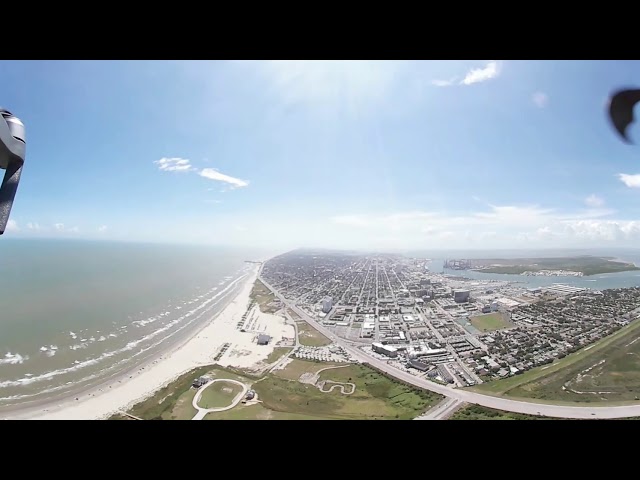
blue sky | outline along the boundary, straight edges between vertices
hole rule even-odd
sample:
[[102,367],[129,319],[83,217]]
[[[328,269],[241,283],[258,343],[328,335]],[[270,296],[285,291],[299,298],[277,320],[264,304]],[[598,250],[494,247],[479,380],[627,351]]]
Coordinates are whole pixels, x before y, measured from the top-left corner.
[[[640,245],[640,148],[623,144],[609,125],[604,111],[609,93],[620,86],[640,85],[640,62],[634,61],[214,61],[5,61],[0,63],[0,103],[24,121],[27,129],[27,160],[7,237],[59,237],[296,248],[300,246],[359,248],[483,248],[629,246]],[[631,137],[640,142],[640,125],[631,128]]]

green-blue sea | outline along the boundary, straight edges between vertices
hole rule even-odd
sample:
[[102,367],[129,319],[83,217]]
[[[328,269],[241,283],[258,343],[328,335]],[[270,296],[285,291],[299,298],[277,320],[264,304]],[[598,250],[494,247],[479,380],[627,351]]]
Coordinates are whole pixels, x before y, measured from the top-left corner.
[[94,385],[137,365],[164,350],[208,320],[231,300],[253,266],[244,260],[260,260],[266,253],[232,248],[59,240],[3,239],[0,243],[0,409],[28,406],[46,399],[65,396],[76,390]]

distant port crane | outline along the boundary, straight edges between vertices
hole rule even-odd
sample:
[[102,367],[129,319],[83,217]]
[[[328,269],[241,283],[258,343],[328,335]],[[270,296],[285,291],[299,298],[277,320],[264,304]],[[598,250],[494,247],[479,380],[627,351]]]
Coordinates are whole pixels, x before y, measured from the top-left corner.
[[444,261],[443,268],[447,269],[458,270],[466,270],[471,268],[471,263],[469,260],[461,259],[454,259],[450,260],[448,259]]

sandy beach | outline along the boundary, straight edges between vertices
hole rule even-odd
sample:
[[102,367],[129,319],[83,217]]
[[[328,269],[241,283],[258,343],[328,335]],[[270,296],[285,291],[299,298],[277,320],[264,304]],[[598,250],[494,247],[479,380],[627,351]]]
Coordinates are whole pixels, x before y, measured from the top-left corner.
[[[285,319],[276,315],[262,313],[256,305],[249,314],[252,326],[250,331],[241,332],[236,325],[247,309],[250,301],[250,292],[261,268],[257,265],[243,281],[243,284],[235,298],[220,312],[212,317],[203,327],[177,345],[170,351],[138,367],[136,371],[127,373],[84,393],[80,396],[25,411],[18,411],[5,417],[15,419],[103,419],[128,408],[151,395],[156,391],[188,371],[199,366],[214,364],[214,358],[225,343],[230,344],[223,356],[215,363],[225,366],[231,366],[249,369],[257,369],[264,365],[267,358],[281,339],[294,337],[294,327],[285,323]],[[272,341],[267,345],[256,345],[255,338],[258,333],[264,333],[272,337]]]

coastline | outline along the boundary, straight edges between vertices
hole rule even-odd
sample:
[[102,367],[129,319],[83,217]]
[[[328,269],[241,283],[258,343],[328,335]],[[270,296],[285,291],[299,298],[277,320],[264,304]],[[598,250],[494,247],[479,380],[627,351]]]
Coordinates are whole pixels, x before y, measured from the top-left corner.
[[[250,334],[239,337],[240,333],[235,327],[236,322],[245,312],[250,300],[250,293],[262,267],[257,264],[255,269],[247,274],[237,292],[221,310],[201,325],[192,330],[168,349],[149,358],[140,364],[76,395],[56,401],[43,400],[41,404],[18,409],[1,414],[0,418],[11,419],[104,419],[121,410],[125,410],[148,397],[180,376],[196,367],[214,364],[213,358],[222,344],[231,340],[246,348],[252,348],[251,344],[252,338]],[[226,354],[217,364],[228,364],[241,363],[252,365],[266,358],[275,346],[275,339],[273,344],[256,352],[241,350],[246,360],[225,358],[232,355]],[[268,317],[281,318],[274,315],[260,313],[261,320],[267,322],[267,327],[275,328],[281,326]]]

